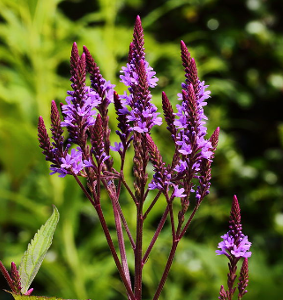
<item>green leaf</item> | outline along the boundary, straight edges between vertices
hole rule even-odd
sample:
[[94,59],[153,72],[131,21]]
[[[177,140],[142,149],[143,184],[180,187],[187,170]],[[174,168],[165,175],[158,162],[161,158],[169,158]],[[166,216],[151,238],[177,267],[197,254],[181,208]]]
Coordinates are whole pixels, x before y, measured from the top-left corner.
[[[11,294],[13,295],[11,296],[13,296],[15,300],[78,300],[76,299],[66,299],[54,297],[37,296],[29,296],[16,294],[9,291],[5,291]],[[87,299],[90,300],[92,299]]]
[[[59,220],[59,213],[56,207],[53,205],[53,212],[51,216],[44,225],[43,224],[31,241],[26,252],[24,254],[22,258],[21,263],[19,267],[19,272],[21,280],[21,284],[22,288],[21,293],[25,294],[29,288],[29,287],[37,273],[46,254],[48,249],[51,245],[56,226]],[[23,299],[19,298],[17,299]]]
[[65,299],[54,297],[37,296],[32,296],[20,295],[13,293],[11,293],[13,296],[15,300],[77,300],[75,299]]
[[[15,300],[62,300],[64,299],[54,297],[50,297],[38,296],[28,296],[22,295],[12,294]],[[66,300],[68,300],[67,298]]]

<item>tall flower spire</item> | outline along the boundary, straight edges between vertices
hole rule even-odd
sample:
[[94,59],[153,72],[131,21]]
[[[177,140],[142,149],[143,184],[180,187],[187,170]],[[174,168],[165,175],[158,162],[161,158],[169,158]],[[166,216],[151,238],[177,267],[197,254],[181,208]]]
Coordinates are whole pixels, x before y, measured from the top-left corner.
[[160,117],[158,117],[157,109],[155,105],[151,103],[151,94],[149,90],[157,85],[158,78],[156,78],[154,70],[145,59],[144,46],[144,37],[140,17],[137,16],[134,29],[133,40],[130,46],[127,66],[122,68],[121,82],[123,82],[128,88],[129,95],[126,93],[120,97],[123,101],[123,108],[119,110],[119,113],[127,115],[128,122],[132,123],[132,130],[141,133],[149,132],[154,125],[161,125],[162,121]]
[[[181,40],[181,57],[185,75],[185,83],[181,83],[182,92],[178,94],[178,99],[182,102],[176,106],[177,112],[173,113],[173,109],[165,92],[162,93],[162,105],[167,126],[175,145],[175,152],[170,169],[165,172],[167,185],[171,185],[174,189],[174,195],[182,195],[182,212],[179,218],[183,218],[188,208],[189,204],[190,194],[195,193],[196,204],[199,205],[205,196],[209,193],[211,174],[211,164],[217,147],[220,128],[216,129],[210,138],[206,138],[207,130],[205,124],[206,118],[203,107],[207,104],[206,101],[210,96],[210,91],[206,91],[207,85],[199,80],[195,61],[191,56],[184,42]],[[150,189],[160,189],[160,184],[154,179],[150,185]]]
[[[210,149],[211,147],[211,142],[205,139],[206,132],[205,121],[207,118],[204,113],[203,107],[208,103],[204,101],[210,97],[210,91],[206,91],[207,85],[199,80],[197,74],[197,70],[195,62],[188,51],[186,46],[182,40],[181,43],[181,55],[185,72],[186,82],[181,84],[183,89],[181,94],[178,94],[181,105],[177,105],[178,112],[176,113],[177,119],[174,124],[179,130],[176,143],[179,147],[179,152],[183,155],[193,154],[190,158],[193,163],[202,158],[209,159],[213,153]],[[198,168],[199,163],[196,163],[193,168]]]
[[71,66],[71,77],[70,81],[72,82],[71,86],[73,90],[67,92],[69,96],[66,99],[67,104],[62,106],[62,112],[65,120],[60,125],[67,128],[70,134],[70,142],[77,144],[83,148],[86,142],[86,137],[85,133],[89,126],[94,125],[94,117],[96,113],[94,109],[96,107],[100,104],[101,98],[98,93],[91,89],[85,85],[86,77],[86,56],[84,52],[80,58],[76,43],[74,43],[72,49],[70,62]]

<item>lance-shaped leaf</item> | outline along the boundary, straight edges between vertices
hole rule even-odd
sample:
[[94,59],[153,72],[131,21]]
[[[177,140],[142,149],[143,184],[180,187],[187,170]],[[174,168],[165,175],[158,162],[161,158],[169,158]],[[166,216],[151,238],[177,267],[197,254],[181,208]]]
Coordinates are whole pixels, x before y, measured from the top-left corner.
[[[13,293],[11,293],[13,296],[15,300],[77,300],[75,299],[65,299],[54,297],[37,296],[31,296],[21,295]],[[90,300],[92,299],[87,299]]]
[[53,237],[59,218],[59,213],[56,207],[53,205],[53,212],[51,216],[44,225],[43,224],[31,241],[26,252],[24,254],[22,258],[21,263],[19,267],[19,274],[20,274],[22,290],[21,289],[22,294],[25,294],[37,273],[46,254],[48,249],[51,245]]
[[[61,298],[52,297],[36,296],[32,296],[20,295],[12,293],[13,296],[15,300],[64,300]],[[70,299],[65,299],[68,300],[72,300]]]

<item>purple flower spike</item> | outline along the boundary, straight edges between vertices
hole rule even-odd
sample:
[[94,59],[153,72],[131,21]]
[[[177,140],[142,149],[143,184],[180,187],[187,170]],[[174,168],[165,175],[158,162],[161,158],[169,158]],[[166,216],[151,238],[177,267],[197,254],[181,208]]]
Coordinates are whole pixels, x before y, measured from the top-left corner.
[[238,288],[239,292],[239,299],[241,299],[245,293],[246,294],[248,292],[246,288],[247,288],[249,280],[247,279],[249,278],[248,273],[248,260],[246,257],[243,261],[243,262],[240,273]]
[[[84,48],[84,52],[81,57],[79,56],[76,44],[74,43],[71,56],[71,79],[73,91],[67,92],[68,96],[66,99],[67,104],[62,106],[62,112],[65,120],[60,125],[67,128],[70,134],[70,142],[77,144],[83,149],[85,146],[87,137],[86,132],[89,128],[95,124],[95,118],[97,113],[95,109],[100,110],[105,117],[107,113],[107,108],[110,102],[113,102],[114,85],[104,79],[101,75],[98,68],[94,62],[91,56],[86,48]],[[91,73],[91,79],[92,87],[85,86],[86,74],[86,69]]]
[[92,151],[96,159],[100,162],[101,158],[105,157],[106,155],[104,151],[103,132],[103,128],[102,119],[100,114],[98,114],[95,124],[90,129],[90,139],[92,146]]
[[197,75],[197,68],[194,59],[190,55],[186,46],[182,40],[181,42],[181,55],[185,71],[186,83],[181,84],[183,89],[182,94],[179,94],[179,100],[182,100],[182,104],[177,106],[178,113],[175,115],[179,118],[175,121],[175,125],[180,131],[178,135],[178,140],[188,137],[191,143],[200,154],[200,156],[206,159],[210,159],[212,152],[208,150],[211,148],[211,143],[204,138],[207,130],[205,126],[205,121],[207,118],[204,113],[203,106],[208,104],[204,101],[210,97],[210,91],[206,91],[207,85],[205,85],[204,81],[200,81]]
[[249,250],[252,243],[248,241],[248,237],[242,233],[242,228],[240,210],[239,204],[236,196],[234,196],[232,207],[230,215],[229,228],[231,229],[227,233],[222,236],[223,241],[218,244],[218,248],[222,250],[216,250],[217,255],[225,254],[229,258],[234,257],[238,258],[242,257],[247,258],[251,256],[251,252]]
[[110,146],[110,148],[112,151],[121,152],[123,149],[123,145],[120,141],[119,143],[115,142],[114,145],[115,146]]
[[220,290],[220,295],[219,299],[227,300],[232,298],[232,297],[235,292],[236,288],[234,287],[234,283],[236,278],[237,264],[242,256],[244,259],[240,275],[238,287],[239,291],[238,299],[241,299],[246,292],[246,288],[248,283],[248,271],[247,258],[251,256],[252,253],[249,251],[252,243],[248,241],[248,237],[242,233],[242,229],[240,209],[237,197],[234,196],[231,210],[230,215],[229,226],[229,230],[225,235],[221,236],[223,240],[218,244],[218,248],[222,250],[216,250],[216,254],[219,255],[223,254],[228,257],[229,261],[228,265],[229,269],[228,278],[228,289],[226,292],[222,286]]
[[[154,125],[162,125],[162,119],[158,115],[156,106],[151,103],[151,94],[148,87],[154,88],[157,84],[158,78],[154,75],[156,74],[145,59],[144,48],[144,41],[143,30],[140,18],[137,17],[134,30],[133,41],[130,46],[129,55],[129,61],[125,67],[122,67],[121,75],[120,77],[122,82],[128,87],[129,95],[127,93],[119,97],[122,99],[122,107],[118,111],[120,115],[126,115],[128,123],[133,123],[132,130],[141,133],[148,133]],[[131,109],[127,108],[128,105]]]
[[55,160],[53,152],[53,147],[51,146],[50,139],[48,135],[47,130],[43,119],[40,115],[38,123],[38,136],[39,144],[40,148],[44,151],[42,152],[45,156],[46,160],[53,162],[55,162]]
[[61,124],[62,127],[67,127],[70,135],[70,141],[79,145],[83,147],[84,139],[84,133],[85,127],[89,126],[92,121],[92,117],[91,112],[92,106],[89,110],[90,103],[85,103],[87,102],[87,92],[85,84],[86,76],[86,64],[85,53],[80,58],[78,51],[76,43],[74,43],[72,49],[70,61],[71,66],[71,70],[70,72],[72,76],[70,80],[72,82],[71,86],[73,90],[66,93],[69,95],[66,99],[67,105],[62,105],[62,112],[64,117],[64,121]]
[[[117,116],[119,130],[116,130],[117,135],[119,135],[122,143],[125,148],[127,147],[127,141],[131,132],[130,127],[127,121],[127,117],[126,117],[125,113],[120,112],[123,111],[123,107],[121,101],[117,92],[114,92],[114,103]],[[128,114],[128,109],[127,112]]]
[[61,126],[61,123],[60,114],[58,110],[57,106],[54,100],[53,100],[51,104],[51,126],[52,138],[54,142],[53,145],[62,156],[63,150],[63,142],[64,144],[63,130]]
[[[182,102],[176,106],[177,112],[173,114],[173,110],[165,93],[162,94],[162,101],[165,118],[172,138],[175,144],[176,149],[173,161],[173,170],[177,173],[175,178],[185,180],[181,185],[185,188],[184,193],[189,199],[191,192],[195,193],[196,204],[199,205],[205,196],[209,193],[211,174],[211,164],[217,145],[219,133],[219,127],[214,134],[214,142],[210,139],[206,139],[207,128],[205,126],[207,118],[204,113],[203,107],[207,104],[206,101],[210,96],[210,91],[205,90],[208,87],[204,82],[199,80],[195,61],[191,56],[185,44],[181,40],[181,56],[186,78],[185,83],[181,83],[182,93],[178,94],[178,98]],[[193,177],[198,180],[198,185],[194,182],[188,184],[185,182],[192,181]],[[188,209],[189,201],[183,208],[183,214]]]
[[19,272],[15,263],[13,262],[11,262],[11,276],[13,280],[14,290],[15,290],[19,293],[21,290],[22,289],[21,284],[21,280]]
[[213,153],[209,150],[211,147],[211,143],[203,137],[206,135],[207,128],[204,125],[207,118],[204,114],[202,106],[204,104],[200,100],[200,94],[195,94],[193,85],[191,83],[186,90],[183,90],[182,95],[182,104],[177,106],[177,113],[175,114],[178,118],[174,123],[177,129],[181,130],[178,132],[176,144],[180,146],[179,151],[181,154],[186,155],[190,154],[193,150],[188,148],[188,146],[194,147],[199,152],[201,157],[209,160]]
[[177,132],[176,128],[174,125],[175,117],[172,106],[165,92],[162,92],[162,107],[164,112],[164,116],[167,123],[167,128],[171,134],[173,139],[174,140],[176,136],[176,132]]
[[210,157],[210,159],[207,159],[205,155],[201,161],[199,174],[201,175],[198,178],[199,184],[197,188],[196,194],[196,198],[199,204],[207,194],[209,194],[211,175],[211,164],[214,156],[214,152],[215,152],[218,144],[219,134],[220,129],[218,126],[210,138],[209,140],[211,144],[211,148],[207,149],[208,153],[212,152],[213,153]]

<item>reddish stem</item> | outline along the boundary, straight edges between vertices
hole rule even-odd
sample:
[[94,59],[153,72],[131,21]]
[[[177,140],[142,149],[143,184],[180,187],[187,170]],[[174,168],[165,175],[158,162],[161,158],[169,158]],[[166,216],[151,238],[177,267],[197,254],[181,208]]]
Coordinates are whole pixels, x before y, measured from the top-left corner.
[[170,253],[165,267],[164,271],[157,289],[155,294],[153,298],[153,300],[157,300],[159,297],[167,279],[170,269],[172,265],[176,250],[177,246],[178,246],[179,240],[175,240],[172,245]]
[[[128,265],[127,260],[125,245],[122,228],[120,216],[115,203],[115,199],[111,198],[113,208],[115,223],[118,241],[119,248],[121,257],[122,265],[125,275],[129,285],[131,286],[131,283],[129,269]],[[129,294],[128,297],[130,298]]]
[[153,207],[156,203],[160,196],[162,192],[160,191],[159,191],[150,205],[146,211],[143,216],[143,217],[145,220],[147,216]]
[[[73,174],[80,187],[81,187],[83,191],[95,209],[97,213],[103,230],[109,247],[117,268],[119,272],[120,276],[125,287],[126,288],[129,299],[134,300],[136,300],[135,296],[129,283],[119,259],[113,242],[106,222],[103,214],[99,200],[100,195],[99,190],[100,192],[100,188],[98,186],[97,197],[97,201],[93,200],[89,193],[86,190],[78,178],[75,174]],[[97,177],[98,181],[97,185],[99,186],[100,184],[100,176]]]
[[3,264],[1,260],[0,261],[0,270],[3,275],[5,278],[9,286],[14,293],[14,283],[10,275],[7,270]]
[[169,208],[167,205],[165,212],[164,212],[162,217],[160,221],[152,239],[147,250],[146,251],[143,258],[143,266],[147,260],[152,249],[163,227],[167,218],[167,216],[169,212]]
[[122,264],[125,274],[126,277],[128,281],[129,285],[131,285],[129,269],[128,265],[127,260],[125,245],[120,215],[119,213],[117,204],[119,204],[118,201],[116,188],[113,182],[107,185],[105,181],[103,180],[104,185],[106,188],[109,194],[112,204],[114,216],[116,230],[117,234],[118,242],[121,258]]
[[110,234],[101,208],[100,203],[96,203],[94,207],[96,209],[101,225],[103,230],[110,249],[111,253],[113,257],[121,278],[124,284],[128,294],[131,300],[135,300],[136,298],[130,286],[124,271],[117,254]]
[[200,206],[196,205],[188,220],[180,234],[179,235],[177,231],[177,234],[180,240],[183,236],[184,236],[194,216],[199,207]]
[[143,200],[142,200],[138,203],[137,208],[137,221],[136,240],[135,261],[135,286],[134,290],[136,299],[141,300],[142,294],[142,274],[143,264],[142,253],[143,233]]

